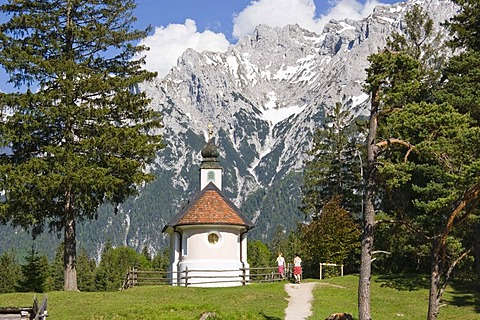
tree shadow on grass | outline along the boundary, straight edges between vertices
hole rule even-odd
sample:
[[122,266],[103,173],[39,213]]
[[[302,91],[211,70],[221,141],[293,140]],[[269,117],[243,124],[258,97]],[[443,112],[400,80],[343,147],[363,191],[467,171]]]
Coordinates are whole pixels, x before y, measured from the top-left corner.
[[[452,281],[449,286],[454,289],[453,291],[446,289],[451,292],[447,295],[443,295],[442,300],[443,302],[460,307],[473,307],[477,313],[480,313],[480,285],[470,282]],[[422,289],[429,289],[430,285],[429,275],[407,274],[402,274],[400,275],[387,275],[379,276],[376,281],[380,283],[382,287],[386,287],[404,291],[412,291]]]
[[450,284],[455,291],[450,294],[450,296],[444,297],[443,301],[444,301],[452,305],[459,306],[457,307],[473,306],[475,311],[480,314],[480,285],[475,283],[463,282],[455,281]]
[[427,275],[409,274],[402,274],[398,275],[385,275],[377,277],[377,282],[381,283],[381,287],[386,287],[404,291],[410,291],[422,289],[428,289],[430,284],[429,282],[429,278]]
[[261,315],[265,318],[263,319],[270,320],[282,320],[281,318],[273,316],[269,316],[265,314],[262,311]]

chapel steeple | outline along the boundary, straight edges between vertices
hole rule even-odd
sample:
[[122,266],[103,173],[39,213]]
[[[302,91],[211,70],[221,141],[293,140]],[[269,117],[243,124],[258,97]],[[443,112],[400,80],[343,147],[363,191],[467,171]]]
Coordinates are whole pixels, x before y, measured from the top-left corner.
[[219,152],[214,142],[213,133],[213,125],[209,123],[208,128],[208,141],[202,150],[201,153],[203,159],[201,163],[200,170],[200,190],[202,190],[211,182],[213,182],[219,190],[222,190],[222,173],[223,169],[221,168],[218,160]]

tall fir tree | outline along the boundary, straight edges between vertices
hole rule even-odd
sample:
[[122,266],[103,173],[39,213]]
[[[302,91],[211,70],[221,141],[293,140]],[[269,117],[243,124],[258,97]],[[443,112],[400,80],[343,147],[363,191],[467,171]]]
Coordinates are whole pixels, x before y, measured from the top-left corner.
[[[459,112],[468,114],[474,118],[476,122],[475,126],[480,126],[480,31],[480,3],[475,0],[452,0],[460,6],[459,12],[451,19],[446,24],[449,29],[452,39],[449,44],[453,48],[461,52],[451,58],[445,71],[442,83],[442,88],[437,94],[438,99],[442,102],[447,102],[455,107]],[[472,228],[475,232],[475,237],[477,245],[474,251],[477,278],[480,278],[480,223],[478,220]]]
[[17,291],[20,282],[22,277],[21,269],[20,265],[16,262],[16,257],[13,251],[5,251],[0,257],[0,293],[9,293]]
[[478,126],[480,126],[480,22],[480,3],[475,0],[454,0],[460,7],[458,14],[448,21],[446,23],[452,37],[449,43],[452,49],[456,49],[459,53],[450,59],[447,67],[444,71],[442,84],[442,88],[437,94],[438,99],[442,102],[448,102],[461,112],[470,114],[476,121]]
[[404,19],[401,23],[402,28],[402,32],[396,32],[392,33],[387,41],[387,47],[394,52],[402,52],[409,55],[418,61],[421,71],[420,88],[419,93],[421,100],[431,102],[434,100],[433,93],[439,86],[439,81],[442,75],[442,70],[445,65],[448,55],[451,54],[445,42],[446,35],[442,29],[435,28],[435,25],[428,12],[424,11],[419,4],[414,4],[411,10],[406,13]]
[[49,272],[51,281],[49,290],[53,291],[62,291],[64,284],[64,265],[63,261],[64,251],[64,246],[63,242],[58,245],[53,261],[50,265]]
[[85,250],[80,250],[80,253],[78,257],[78,284],[79,290],[84,291],[95,291],[96,289],[95,283],[96,269],[96,265],[95,260],[90,258]]
[[142,253],[137,253],[133,248],[123,247],[113,248],[108,241],[102,254],[100,263],[96,271],[95,277],[96,289],[102,291],[112,291],[119,290],[121,287],[129,268],[134,267],[143,270],[148,270],[151,264]]
[[26,292],[36,292],[41,293],[45,291],[45,287],[48,274],[48,269],[49,265],[46,256],[40,256],[33,245],[30,251],[25,258],[25,264],[21,264],[22,278],[19,284],[19,291]]
[[304,171],[304,178],[302,190],[302,211],[310,218],[317,218],[321,213],[321,208],[331,199],[337,195],[343,195],[342,205],[358,219],[361,215],[363,180],[362,141],[358,141],[362,137],[351,113],[348,108],[337,102],[334,107],[326,108],[325,122],[322,128],[315,130],[312,147],[309,153],[310,158],[306,163]]
[[158,130],[161,126],[160,114],[148,107],[149,100],[144,93],[138,91],[138,84],[153,78],[155,74],[142,69],[144,58],[140,55],[146,48],[137,44],[148,32],[133,29],[135,1],[131,0],[77,0],[11,1],[0,6],[0,12],[10,19],[0,25],[0,63],[8,73],[10,81],[17,88],[16,92],[0,95],[0,106],[4,120],[0,125],[0,188],[6,192],[0,207],[0,221],[10,221],[32,231],[34,236],[42,232],[47,224],[52,232],[63,232],[65,249],[64,256],[64,291],[78,291],[76,264],[76,223],[85,219],[95,219],[99,205],[106,203],[118,204],[137,192],[140,184],[152,180],[155,176],[144,172],[145,166],[152,161],[162,145]]

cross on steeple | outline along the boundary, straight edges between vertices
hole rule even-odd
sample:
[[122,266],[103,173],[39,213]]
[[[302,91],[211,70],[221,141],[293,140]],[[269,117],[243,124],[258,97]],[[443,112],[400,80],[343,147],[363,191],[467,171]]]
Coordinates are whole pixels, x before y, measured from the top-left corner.
[[208,126],[208,140],[211,140],[213,136],[213,127],[214,127],[212,123],[209,123]]
[[205,187],[212,181],[217,187],[220,191],[222,188],[222,169],[217,158],[219,157],[219,152],[214,142],[213,135],[213,124],[209,123],[208,126],[208,140],[201,152],[202,159],[200,167],[200,185],[201,191]]

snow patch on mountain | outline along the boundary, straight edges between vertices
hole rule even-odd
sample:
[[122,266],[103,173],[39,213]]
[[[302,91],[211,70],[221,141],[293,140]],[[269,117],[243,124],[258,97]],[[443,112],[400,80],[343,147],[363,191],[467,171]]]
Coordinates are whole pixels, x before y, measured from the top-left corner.
[[[208,138],[207,127],[210,122],[214,125],[214,136],[221,155],[220,159],[224,172],[224,191],[232,195],[235,204],[241,206],[256,190],[269,188],[283,181],[290,172],[301,172],[311,144],[314,131],[323,125],[326,106],[332,106],[339,102],[350,108],[355,115],[368,115],[369,96],[363,90],[369,56],[384,47],[391,31],[402,32],[402,22],[406,13],[417,3],[429,12],[437,27],[456,12],[456,7],[450,0],[411,0],[403,3],[377,6],[369,17],[358,21],[349,19],[333,20],[326,24],[322,34],[317,34],[293,24],[279,29],[260,24],[252,34],[240,39],[224,52],[196,52],[192,50],[185,51],[169,74],[150,83],[143,84],[141,88],[152,99],[151,106],[162,113],[164,126],[163,132],[166,148],[160,152],[151,171],[168,178],[164,185],[182,191],[183,202],[199,186],[191,184],[200,163],[200,151]],[[262,232],[269,233],[274,226],[269,219],[279,208],[267,207],[262,202],[258,208],[252,209],[253,219]],[[176,213],[179,199],[167,201],[171,207],[162,210],[170,214]],[[134,234],[134,215],[131,216],[130,234]],[[162,190],[157,190],[159,198],[169,196]],[[163,240],[161,235],[150,235],[151,239]],[[167,213],[163,213],[162,220],[169,220]],[[294,212],[289,215],[293,217],[299,212]]]

